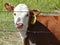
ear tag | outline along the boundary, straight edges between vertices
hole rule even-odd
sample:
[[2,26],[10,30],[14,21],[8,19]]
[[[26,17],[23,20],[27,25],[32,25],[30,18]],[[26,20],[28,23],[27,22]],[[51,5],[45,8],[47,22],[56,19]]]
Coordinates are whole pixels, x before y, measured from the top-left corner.
[[36,20],[36,13],[35,15],[34,13],[33,18],[31,22],[31,24],[35,24]]

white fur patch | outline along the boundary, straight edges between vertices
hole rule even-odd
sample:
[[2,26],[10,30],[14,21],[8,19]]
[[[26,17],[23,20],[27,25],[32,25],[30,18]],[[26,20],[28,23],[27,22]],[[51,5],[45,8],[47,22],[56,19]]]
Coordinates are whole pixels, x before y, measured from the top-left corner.
[[37,44],[33,43],[29,40],[30,45],[35,45]]
[[[28,22],[29,17],[26,17],[26,15],[27,15],[29,11],[28,7],[24,4],[21,4],[17,5],[14,9],[14,13],[17,15],[14,15],[14,19],[15,27],[17,22],[22,23],[23,23],[23,28],[22,29],[18,29],[20,33],[20,35],[22,39],[22,41],[27,37],[26,32],[27,32]],[[18,18],[20,18],[19,22],[18,19]]]

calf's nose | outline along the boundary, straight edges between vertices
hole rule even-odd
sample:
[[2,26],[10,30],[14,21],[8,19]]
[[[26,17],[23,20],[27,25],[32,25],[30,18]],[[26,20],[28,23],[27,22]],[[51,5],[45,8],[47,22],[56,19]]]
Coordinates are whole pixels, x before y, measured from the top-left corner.
[[16,23],[17,27],[18,28],[22,28],[23,26],[23,24],[21,23]]

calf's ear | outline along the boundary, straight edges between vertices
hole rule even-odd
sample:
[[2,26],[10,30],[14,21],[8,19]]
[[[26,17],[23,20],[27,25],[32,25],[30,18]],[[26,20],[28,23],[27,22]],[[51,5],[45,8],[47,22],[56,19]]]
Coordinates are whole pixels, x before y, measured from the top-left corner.
[[38,10],[34,9],[31,11],[35,14],[33,15],[37,15],[36,16],[40,14],[40,11]]
[[32,9],[34,10],[30,10],[31,22],[31,24],[35,24],[37,19],[37,15],[41,14],[40,13],[38,10]]
[[5,8],[8,12],[12,12],[14,10],[14,6],[11,6],[7,1],[4,5]]

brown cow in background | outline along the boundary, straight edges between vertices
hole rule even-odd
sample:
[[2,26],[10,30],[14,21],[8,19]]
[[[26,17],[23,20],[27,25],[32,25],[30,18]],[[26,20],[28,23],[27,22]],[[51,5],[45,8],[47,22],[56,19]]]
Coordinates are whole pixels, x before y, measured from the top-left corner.
[[60,39],[60,16],[37,16],[37,20],[46,26],[56,37],[56,39],[57,37],[59,41]]

